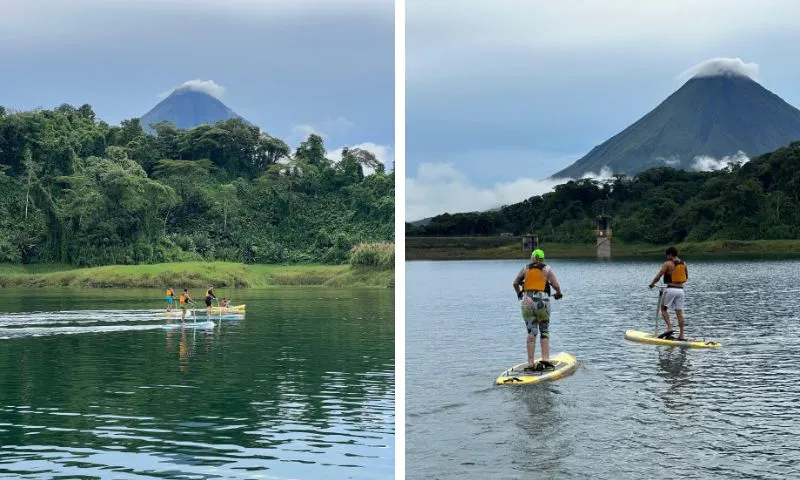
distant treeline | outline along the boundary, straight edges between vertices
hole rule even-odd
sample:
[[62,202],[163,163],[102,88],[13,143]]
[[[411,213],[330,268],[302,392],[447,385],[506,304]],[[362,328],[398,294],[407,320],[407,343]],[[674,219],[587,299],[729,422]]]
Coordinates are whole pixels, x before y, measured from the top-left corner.
[[415,226],[406,222],[406,236],[467,236],[538,233],[545,241],[571,243],[593,242],[598,214],[611,213],[613,236],[626,242],[660,244],[714,240],[771,240],[800,238],[800,141],[758,157],[742,165],[733,164],[722,170],[710,172],[693,172],[664,167],[646,170],[630,178],[620,174],[605,182],[588,179],[572,181],[556,186],[554,191],[490,212],[440,215],[432,218],[426,226]]
[[[351,247],[363,242],[392,242],[394,231],[394,172],[388,173],[372,153],[359,149],[345,150],[339,163],[328,160],[322,138],[312,134],[294,151],[283,141],[237,119],[181,130],[166,121],[155,125],[155,135],[145,134],[138,119],[123,120],[117,127],[98,120],[89,104],[76,108],[66,104],[52,110],[10,112],[0,106],[0,262],[23,263],[65,263],[78,266],[151,263],[190,260],[219,260],[252,263],[347,263]],[[376,172],[365,176],[366,167]]]

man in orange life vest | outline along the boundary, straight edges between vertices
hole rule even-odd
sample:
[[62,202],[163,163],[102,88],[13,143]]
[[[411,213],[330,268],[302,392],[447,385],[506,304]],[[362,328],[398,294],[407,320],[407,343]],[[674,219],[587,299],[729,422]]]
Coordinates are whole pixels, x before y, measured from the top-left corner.
[[652,289],[662,276],[667,287],[664,293],[662,308],[662,315],[666,324],[667,330],[658,337],[661,338],[670,338],[674,332],[671,325],[668,310],[670,307],[674,310],[678,320],[679,332],[679,336],[677,340],[681,341],[685,340],[684,333],[684,319],[683,312],[685,300],[683,285],[688,279],[688,269],[685,263],[678,257],[678,253],[676,247],[669,247],[666,251],[666,261],[662,263],[660,270],[654,278],[649,286]]
[[[556,294],[552,297],[557,300],[563,296],[558,282],[551,268],[543,263],[544,259],[544,253],[541,249],[537,249],[532,252],[531,257],[532,262],[524,267],[518,274],[514,281],[513,286],[518,298],[521,302],[521,312],[526,324],[528,334],[527,338],[528,370],[536,371],[554,367],[549,360],[549,330],[550,308],[549,298],[551,285],[555,288]],[[537,330],[541,335],[542,358],[540,362],[534,363],[535,345]]]

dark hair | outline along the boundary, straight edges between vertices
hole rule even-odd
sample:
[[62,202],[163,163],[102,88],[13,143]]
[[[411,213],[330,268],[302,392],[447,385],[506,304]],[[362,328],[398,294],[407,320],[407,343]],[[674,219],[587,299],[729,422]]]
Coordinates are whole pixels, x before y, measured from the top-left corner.
[[666,255],[669,255],[677,257],[678,256],[678,252],[676,248],[673,246],[671,247],[669,247],[666,251]]

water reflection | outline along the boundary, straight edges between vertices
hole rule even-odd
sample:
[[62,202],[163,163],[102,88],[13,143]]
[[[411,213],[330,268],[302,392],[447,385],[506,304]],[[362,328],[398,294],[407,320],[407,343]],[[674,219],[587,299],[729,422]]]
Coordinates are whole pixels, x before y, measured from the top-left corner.
[[175,353],[176,336],[178,339],[177,351],[179,362],[179,368],[181,372],[187,373],[189,368],[189,359],[196,355],[197,350],[198,336],[201,337],[203,351],[207,353],[211,352],[213,348],[215,335],[214,331],[206,329],[199,330],[195,328],[185,327],[172,329],[167,329],[166,336],[166,351],[169,353]]
[[509,388],[509,393],[521,407],[508,421],[514,424],[519,432],[517,444],[509,450],[514,453],[513,465],[515,470],[526,472],[533,472],[543,470],[551,471],[560,469],[562,459],[571,456],[573,449],[569,441],[557,435],[564,425],[564,419],[558,407],[560,392],[555,384],[544,384],[540,385],[520,386]]
[[[574,293],[558,303],[558,320],[550,325],[556,343],[575,354],[587,368],[553,384],[553,388],[495,388],[496,393],[470,397],[466,405],[446,410],[436,407],[465,401],[463,387],[486,384],[504,366],[520,356],[517,339],[516,304],[508,300],[508,270],[517,263],[501,261],[408,262],[406,310],[406,474],[412,479],[509,478],[596,478],[630,480],[646,478],[800,478],[800,424],[795,407],[800,401],[800,371],[797,367],[800,348],[800,295],[786,295],[786,278],[795,278],[800,262],[750,262],[745,270],[739,262],[695,262],[687,313],[689,336],[721,341],[721,349],[670,348],[636,344],[621,337],[626,329],[653,331],[655,314],[654,292],[641,286],[653,274],[651,262],[556,261],[559,281]],[[468,373],[452,389],[432,380],[440,377],[442,358],[457,358],[482,374]],[[458,324],[458,343],[435,340],[452,332]],[[442,289],[452,278],[459,278],[460,290]]]
[[[11,474],[18,478],[251,478],[392,478],[394,422],[393,295],[386,292],[361,292],[358,298],[335,301],[329,298],[307,299],[305,294],[275,290],[246,302],[254,308],[247,321],[215,321],[215,329],[185,326],[164,329],[166,319],[154,319],[152,310],[131,315],[122,304],[117,310],[103,312],[86,305],[78,313],[65,301],[61,312],[45,312],[45,305],[31,305],[38,313],[0,317],[17,332],[33,323],[49,330],[17,333],[12,339],[0,341],[0,478]],[[140,299],[131,295],[130,304],[140,307]],[[81,445],[81,459],[70,447]],[[0,310],[9,308],[1,303],[5,292],[0,292]],[[57,335],[67,327],[73,335]],[[78,293],[69,299],[85,302]]]

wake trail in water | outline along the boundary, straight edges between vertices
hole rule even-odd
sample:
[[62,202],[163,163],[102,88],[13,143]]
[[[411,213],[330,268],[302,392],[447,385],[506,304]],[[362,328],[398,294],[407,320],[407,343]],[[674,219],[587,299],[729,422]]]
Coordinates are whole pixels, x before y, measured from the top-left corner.
[[169,324],[164,321],[164,310],[88,310],[37,312],[23,312],[0,315],[0,339],[5,339],[35,336],[46,336],[64,334],[97,333],[154,330],[166,328],[213,328],[213,322],[197,322],[194,317],[187,316],[187,322],[182,325],[179,319],[174,319]]

